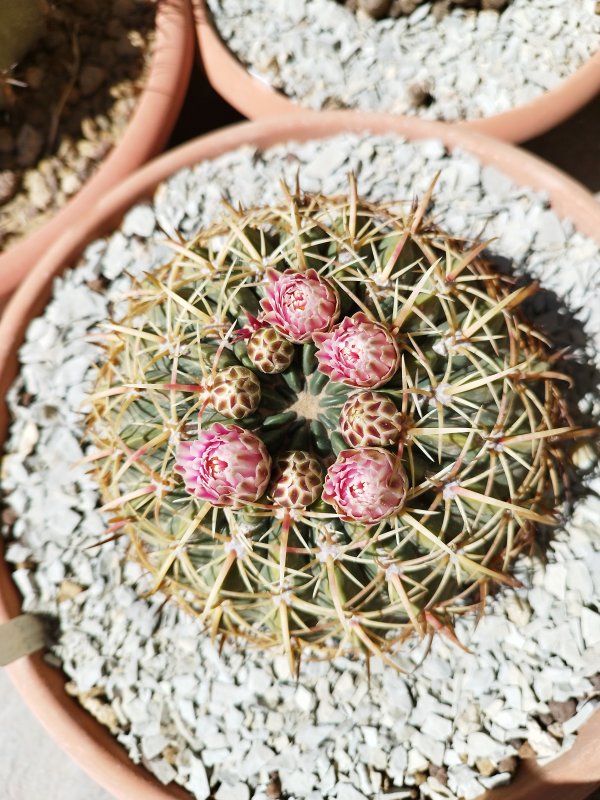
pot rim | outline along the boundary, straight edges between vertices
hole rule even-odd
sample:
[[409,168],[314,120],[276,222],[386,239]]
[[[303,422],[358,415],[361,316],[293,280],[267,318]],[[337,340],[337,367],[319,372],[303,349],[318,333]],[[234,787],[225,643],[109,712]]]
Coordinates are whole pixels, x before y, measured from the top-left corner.
[[189,0],[158,0],[155,27],[156,35],[153,55],[147,79],[123,134],[97,169],[81,189],[60,209],[38,228],[0,253],[0,302],[14,290],[28,272],[61,234],[64,228],[75,224],[89,213],[95,202],[121,180],[163,149],[176,122],[186,93],[195,52],[195,43]]
[[[504,171],[517,182],[548,193],[553,208],[563,217],[569,216],[582,232],[600,241],[600,205],[581,185],[540,159],[507,144],[460,127],[408,118],[343,111],[330,111],[240,123],[196,139],[150,162],[92,205],[85,219],[68,227],[37,264],[10,301],[0,322],[0,394],[3,398],[17,371],[17,352],[30,319],[42,310],[51,293],[52,279],[75,260],[89,241],[113,229],[131,206],[151,196],[158,184],[179,169],[214,157],[246,144],[261,149],[283,141],[321,139],[343,132],[399,133],[410,139],[440,138],[450,150],[458,148],[468,151],[483,163]],[[64,674],[46,664],[39,653],[16,662],[7,668],[13,683],[40,722],[59,744],[94,780],[120,800],[164,800],[191,797],[179,787],[162,787],[146,770],[134,765],[113,736],[64,691]],[[600,711],[579,732],[575,745],[565,754],[543,767],[526,765],[508,790],[495,790],[485,797],[495,800],[582,800],[600,781],[600,759],[594,757],[600,732]],[[11,579],[0,541],[0,623],[20,613],[21,600]],[[3,399],[0,411],[0,435],[6,432],[7,412]],[[568,794],[563,784],[573,784]]]
[[[211,84],[220,95],[240,112],[250,119],[258,119],[269,116],[302,113],[308,110],[262,79],[251,74],[220,37],[213,22],[206,0],[192,0],[202,63]],[[573,74],[534,100],[498,114],[478,119],[446,123],[470,129],[512,143],[524,142],[546,132],[572,116],[600,92],[600,49]]]

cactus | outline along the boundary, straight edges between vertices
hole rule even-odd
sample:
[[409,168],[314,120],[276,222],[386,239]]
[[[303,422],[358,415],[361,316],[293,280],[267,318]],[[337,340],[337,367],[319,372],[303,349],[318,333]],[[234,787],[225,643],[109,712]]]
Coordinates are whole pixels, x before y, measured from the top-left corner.
[[11,72],[21,59],[25,56],[41,37],[44,31],[49,8],[45,0],[3,0],[0,4],[0,110],[10,105],[13,100],[13,85],[14,81],[11,77]]
[[[425,216],[433,188],[418,205],[372,204],[359,198],[352,178],[347,196],[333,197],[287,192],[281,206],[236,211],[229,206],[220,221],[185,245],[175,244],[177,257],[134,284],[123,319],[108,324],[88,424],[97,448],[95,470],[107,512],[115,513],[109,531],[130,537],[133,553],[154,577],[154,584],[202,618],[212,634],[237,634],[262,647],[282,644],[294,666],[304,646],[325,652],[361,650],[395,664],[393,653],[414,629],[420,636],[436,630],[453,637],[452,619],[482,601],[491,585],[516,583],[509,570],[519,552],[533,543],[541,527],[556,525],[564,505],[577,441],[596,433],[574,425],[563,387],[569,384],[557,365],[559,356],[523,313],[523,302],[537,291],[537,284],[516,285],[483,256],[485,243],[467,244],[447,235]],[[228,403],[215,402],[214,385],[226,386],[223,375],[233,376],[244,388],[243,413],[228,413]],[[265,347],[293,343],[271,371],[263,369]]]

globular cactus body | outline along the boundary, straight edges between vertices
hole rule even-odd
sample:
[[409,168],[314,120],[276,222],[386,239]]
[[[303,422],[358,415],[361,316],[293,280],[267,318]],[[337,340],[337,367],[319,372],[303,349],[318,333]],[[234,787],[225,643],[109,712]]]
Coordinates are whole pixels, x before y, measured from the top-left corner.
[[[137,555],[162,588],[204,619],[212,632],[237,633],[262,646],[283,644],[291,657],[304,646],[359,648],[386,656],[414,627],[422,634],[441,613],[447,630],[452,618],[483,597],[488,583],[512,583],[509,569],[519,551],[532,542],[540,525],[554,524],[570,472],[573,440],[584,433],[573,426],[553,351],[522,313],[522,302],[537,289],[532,285],[516,287],[480,255],[483,246],[466,247],[424,218],[428,198],[408,211],[400,204],[374,205],[358,199],[353,181],[348,197],[288,196],[280,207],[226,212],[222,220],[189,243],[190,259],[180,256],[134,286],[127,314],[112,330],[99,369],[89,426],[100,450],[97,473],[108,510],[116,510]],[[240,378],[251,399],[238,416],[213,387],[229,385],[219,375]],[[275,369],[264,369],[270,345]],[[243,327],[252,317],[254,333]]]

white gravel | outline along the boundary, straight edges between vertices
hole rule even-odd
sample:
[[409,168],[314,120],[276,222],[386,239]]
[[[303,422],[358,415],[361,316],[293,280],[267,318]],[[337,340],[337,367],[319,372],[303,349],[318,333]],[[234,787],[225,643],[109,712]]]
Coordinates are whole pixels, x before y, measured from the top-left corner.
[[[196,622],[161,597],[139,598],[146,583],[137,565],[123,561],[124,541],[84,550],[102,537],[106,524],[97,510],[97,489],[83,466],[73,466],[90,448],[82,438],[84,398],[96,349],[85,337],[107,314],[108,301],[116,306],[129,281],[122,272],[140,273],[163,261],[168,252],[161,242],[162,230],[189,233],[217,215],[222,194],[239,203],[264,203],[279,195],[279,177],[293,182],[299,166],[304,189],[344,190],[347,170],[356,170],[361,193],[373,199],[409,198],[424,191],[437,169],[442,169],[433,216],[456,234],[498,236],[494,248],[521,269],[525,267],[576,309],[584,305],[589,356],[600,352],[600,248],[550,212],[544,195],[523,188],[462,152],[449,156],[437,140],[407,143],[394,136],[345,135],[321,142],[275,147],[261,154],[248,147],[177,174],[159,188],[153,201],[130,211],[118,232],[89,246],[78,268],[56,280],[54,296],[42,316],[32,322],[21,350],[22,371],[9,394],[13,420],[3,469],[3,488],[17,517],[6,557],[18,566],[15,576],[27,610],[57,614],[62,628],[53,656],[70,678],[69,690],[107,724],[135,761],[141,761],[164,782],[176,780],[200,800],[213,791],[217,800],[266,800],[270,773],[277,771],[290,800],[342,800],[475,798],[486,788],[508,780],[507,772],[489,776],[502,759],[515,753],[515,739],[527,739],[544,763],[572,744],[577,729],[595,708],[592,681],[600,663],[600,537],[597,524],[600,502],[590,495],[552,545],[549,568],[522,557],[517,570],[526,588],[498,595],[475,631],[472,619],[459,622],[459,635],[473,650],[468,655],[438,637],[421,667],[405,677],[372,662],[370,685],[362,662],[305,663],[298,685],[290,676],[283,654],[248,651],[228,643],[220,655]],[[547,726],[550,708],[578,697],[576,717]],[[579,328],[548,309],[545,322],[581,343]],[[413,669],[424,656],[422,646],[405,655],[405,666]],[[103,276],[111,281],[105,295],[85,284]],[[21,403],[22,391],[34,396]]]
[[[600,47],[600,15],[595,13],[596,0],[513,0],[504,12],[453,10],[439,22],[435,20],[429,3],[419,6],[412,16],[375,21],[363,13],[356,14],[332,0],[208,0],[217,30],[229,48],[254,75],[277,88],[302,105],[312,108],[349,108],[407,114],[449,121],[487,117],[527,103],[553,88],[583,65]],[[431,93],[431,105],[415,107],[413,91]]]

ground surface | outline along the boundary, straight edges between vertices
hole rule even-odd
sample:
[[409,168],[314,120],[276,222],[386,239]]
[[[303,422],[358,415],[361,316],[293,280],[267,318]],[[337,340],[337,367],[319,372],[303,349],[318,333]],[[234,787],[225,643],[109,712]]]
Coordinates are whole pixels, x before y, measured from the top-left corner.
[[[32,800],[41,796],[46,800],[110,800],[110,796],[91,781],[66,757],[40,727],[22,701],[15,693],[4,671],[0,670],[0,723],[2,750],[0,761],[0,781],[2,800]],[[551,132],[528,143],[527,148],[561,168],[583,183],[600,198],[600,96],[569,121]],[[171,143],[176,145],[198,134],[238,121],[241,117],[207,87],[200,73],[195,72],[186,104]],[[600,791],[596,791],[588,800],[600,800]]]

